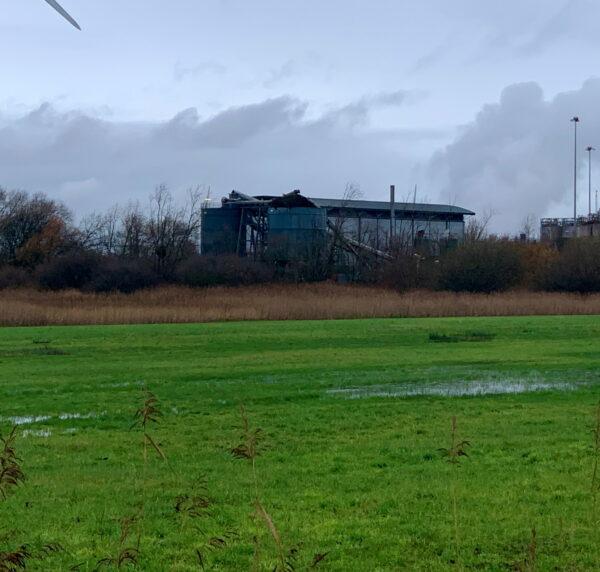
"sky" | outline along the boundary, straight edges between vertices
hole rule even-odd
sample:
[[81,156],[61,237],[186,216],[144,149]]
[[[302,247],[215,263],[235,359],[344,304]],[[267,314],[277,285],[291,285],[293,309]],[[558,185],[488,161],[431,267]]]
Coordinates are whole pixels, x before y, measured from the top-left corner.
[[[588,145],[600,146],[600,4],[591,0],[505,0],[501,3],[472,0],[406,2],[402,0],[170,0],[61,0],[84,30],[76,31],[42,0],[6,0],[0,14],[0,144],[0,187],[43,192],[68,204],[79,215],[108,208],[111,204],[146,200],[156,185],[164,183],[179,197],[189,187],[209,188],[216,199],[234,189],[250,194],[277,194],[298,188],[309,196],[341,197],[348,182],[359,186],[365,198],[386,201],[390,184],[395,184],[399,198],[412,197],[416,184],[418,201],[457,204],[482,214],[493,213],[492,230],[516,233],[527,216],[571,216],[573,209],[573,115],[580,115],[578,177],[580,215],[588,212]],[[600,154],[593,161],[600,188]]]

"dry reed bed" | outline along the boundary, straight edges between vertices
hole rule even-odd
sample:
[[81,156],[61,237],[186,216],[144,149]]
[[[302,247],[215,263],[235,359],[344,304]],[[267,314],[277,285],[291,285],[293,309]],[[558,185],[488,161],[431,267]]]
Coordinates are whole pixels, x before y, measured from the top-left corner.
[[587,296],[557,293],[512,292],[492,295],[418,291],[401,293],[381,288],[327,284],[276,285],[229,288],[192,289],[180,287],[164,287],[128,295],[120,294],[92,294],[75,291],[47,292],[26,289],[0,291],[0,325],[9,326],[162,323],[174,323],[255,320],[292,320],[394,317],[496,316],[576,314],[600,314],[600,294]]

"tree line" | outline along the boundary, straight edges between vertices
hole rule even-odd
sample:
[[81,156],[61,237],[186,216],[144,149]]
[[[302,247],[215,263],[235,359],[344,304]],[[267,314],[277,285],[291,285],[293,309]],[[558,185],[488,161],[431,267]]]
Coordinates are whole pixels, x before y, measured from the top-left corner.
[[455,248],[434,255],[415,244],[391,250],[389,257],[382,259],[367,251],[355,257],[352,267],[340,268],[339,258],[331,255],[336,243],[335,232],[322,252],[311,252],[309,256],[281,264],[276,260],[201,255],[199,249],[203,194],[199,189],[190,189],[182,203],[178,203],[165,186],[158,186],[146,204],[133,203],[124,207],[115,206],[103,213],[92,213],[76,223],[72,212],[64,204],[45,195],[0,189],[0,289],[25,286],[56,290],[71,289],[98,292],[122,291],[126,293],[163,284],[181,284],[193,287],[224,285],[236,286],[277,281],[315,281],[339,278],[342,272],[346,279],[400,289],[431,289],[478,292],[492,292],[514,289],[563,291],[587,293],[600,291],[600,237],[572,239],[561,247],[490,235],[482,222],[472,221],[467,228],[464,242]]

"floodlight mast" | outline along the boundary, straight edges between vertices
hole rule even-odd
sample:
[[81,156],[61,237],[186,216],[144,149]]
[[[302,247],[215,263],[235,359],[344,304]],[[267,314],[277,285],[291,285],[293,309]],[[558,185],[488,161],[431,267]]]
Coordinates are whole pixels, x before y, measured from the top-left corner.
[[578,235],[577,234],[577,128],[580,121],[579,117],[577,115],[570,120],[574,125],[574,179],[573,183],[574,191],[574,236]]
[[585,149],[588,153],[588,179],[589,187],[588,185],[589,197],[589,211],[588,216],[592,216],[592,152],[596,150],[593,146],[589,146]]
[[53,8],[70,23],[79,30],[81,30],[81,28],[75,19],[55,0],[46,0],[47,3]]

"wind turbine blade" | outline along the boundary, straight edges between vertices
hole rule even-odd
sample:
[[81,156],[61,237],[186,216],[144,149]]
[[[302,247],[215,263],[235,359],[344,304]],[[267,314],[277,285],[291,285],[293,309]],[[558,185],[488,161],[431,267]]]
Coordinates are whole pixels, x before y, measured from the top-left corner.
[[81,31],[81,28],[74,18],[72,18],[68,12],[55,0],[46,0],[47,3],[52,7],[68,21],[76,28]]

